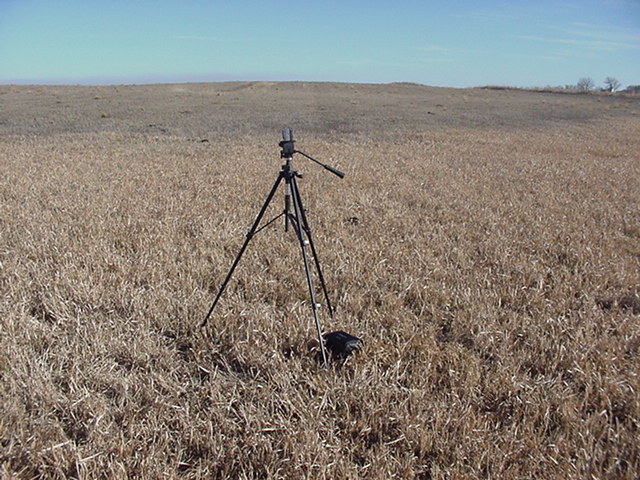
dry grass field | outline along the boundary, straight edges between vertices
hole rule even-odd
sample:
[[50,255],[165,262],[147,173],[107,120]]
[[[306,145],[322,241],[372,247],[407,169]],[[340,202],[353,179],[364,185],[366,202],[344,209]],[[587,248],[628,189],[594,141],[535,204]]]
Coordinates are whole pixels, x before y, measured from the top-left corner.
[[[0,478],[272,479],[639,478],[640,463],[640,97],[484,89],[455,90],[404,84],[225,83],[145,86],[93,87],[0,86]],[[336,315],[331,319],[320,309],[324,331],[345,330],[365,340],[360,353],[322,369],[316,362],[317,345],[297,239],[278,222],[254,237],[206,329],[198,327],[279,170],[280,129],[292,126],[299,149],[347,173],[343,181],[297,155],[293,164],[305,177],[298,180]],[[267,217],[281,213],[281,191]]]

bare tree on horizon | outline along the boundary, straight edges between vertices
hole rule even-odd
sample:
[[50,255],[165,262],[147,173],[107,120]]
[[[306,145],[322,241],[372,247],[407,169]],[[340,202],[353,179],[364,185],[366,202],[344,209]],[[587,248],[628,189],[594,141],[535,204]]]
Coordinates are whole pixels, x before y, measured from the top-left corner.
[[621,84],[616,78],[612,77],[606,77],[604,81],[605,89],[607,91],[612,92],[616,92],[621,86]]
[[580,78],[576,86],[578,90],[587,91],[593,90],[595,88],[595,84],[593,80],[589,77],[582,77],[584,78]]

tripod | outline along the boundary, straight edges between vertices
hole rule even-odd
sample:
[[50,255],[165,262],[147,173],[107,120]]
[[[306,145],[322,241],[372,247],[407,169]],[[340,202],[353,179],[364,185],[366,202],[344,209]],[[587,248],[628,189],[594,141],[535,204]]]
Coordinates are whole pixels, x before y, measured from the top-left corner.
[[[318,315],[319,305],[316,301],[316,297],[307,247],[310,247],[316,270],[327,305],[330,317],[333,317],[333,310],[330,302],[315,246],[298,187],[296,179],[303,176],[292,167],[293,154],[298,153],[318,164],[341,178],[345,177],[344,173],[311,157],[303,152],[294,149],[294,142],[291,129],[287,127],[282,130],[283,140],[278,144],[282,148],[280,157],[285,159],[278,176],[244,241],[225,279],[221,285],[215,298],[201,326],[204,327],[216,306],[243,254],[253,236],[279,219],[284,216],[286,233],[292,225],[300,245],[313,315],[318,338],[323,366],[327,364],[327,356],[322,335],[322,330]],[[284,179],[285,185],[285,199],[284,210],[278,215],[260,227],[260,223],[279,186]]]

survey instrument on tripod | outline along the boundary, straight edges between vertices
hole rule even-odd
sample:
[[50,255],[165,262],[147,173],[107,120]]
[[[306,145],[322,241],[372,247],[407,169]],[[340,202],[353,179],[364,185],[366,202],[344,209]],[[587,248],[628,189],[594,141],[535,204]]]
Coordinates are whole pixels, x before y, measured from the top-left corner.
[[[294,145],[293,132],[288,126],[282,130],[282,139],[279,143],[281,150],[280,155],[285,161],[269,193],[245,239],[222,284],[201,326],[204,327],[220,299],[252,237],[265,228],[273,224],[279,217],[284,217],[286,233],[292,227],[298,239],[301,251],[314,321],[318,338],[322,363],[327,364],[327,355],[324,342],[321,325],[318,315],[319,304],[317,304],[310,257],[313,258],[317,276],[326,302],[329,315],[333,318],[333,309],[331,305],[311,231],[296,179],[303,176],[294,169],[292,163],[294,154],[299,154],[312,161],[339,177],[343,179],[344,173],[330,166],[319,161],[303,152],[295,149]],[[285,181],[285,193],[284,210],[272,219],[260,226],[263,217],[281,182]]]

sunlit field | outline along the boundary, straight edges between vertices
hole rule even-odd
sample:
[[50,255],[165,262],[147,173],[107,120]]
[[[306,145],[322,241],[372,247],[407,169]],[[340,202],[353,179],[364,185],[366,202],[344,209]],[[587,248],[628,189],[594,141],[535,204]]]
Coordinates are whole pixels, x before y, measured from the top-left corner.
[[[452,90],[400,84],[385,85],[229,83],[219,84],[103,87],[0,87],[0,478],[185,478],[255,479],[638,478],[640,461],[640,97],[485,89]],[[354,355],[322,367],[300,251],[295,235],[279,221],[255,235],[205,329],[199,326],[280,169],[280,129],[293,128],[297,148],[345,172],[342,180],[300,156],[293,157],[301,192],[335,314],[331,319],[324,304],[319,312],[324,331],[344,330],[363,339],[363,347]],[[266,215],[267,220],[282,212],[285,192],[280,190]]]

